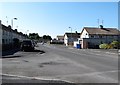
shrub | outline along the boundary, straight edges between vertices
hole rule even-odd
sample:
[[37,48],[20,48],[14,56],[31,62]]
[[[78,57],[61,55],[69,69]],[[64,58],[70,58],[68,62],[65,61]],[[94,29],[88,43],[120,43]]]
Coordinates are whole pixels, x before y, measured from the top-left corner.
[[113,47],[114,48],[118,48],[120,44],[120,42],[116,41],[112,41],[114,42],[111,42],[111,44]]
[[113,49],[114,48],[112,44],[108,44],[107,49]]
[[100,43],[99,48],[103,49],[107,49],[109,45],[104,43],[105,44],[101,44]]

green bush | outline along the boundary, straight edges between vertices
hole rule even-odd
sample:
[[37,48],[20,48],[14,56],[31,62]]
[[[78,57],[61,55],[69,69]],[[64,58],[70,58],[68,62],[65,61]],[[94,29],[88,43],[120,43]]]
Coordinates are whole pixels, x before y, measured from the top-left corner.
[[113,49],[114,48],[112,44],[108,44],[107,49]]
[[113,47],[114,48],[118,48],[120,44],[120,42],[116,41],[112,41],[114,42],[111,42],[111,44]]
[[120,42],[116,41],[114,41],[109,44],[104,43],[99,45],[99,48],[104,49],[115,49],[120,48]]
[[101,49],[107,49],[109,45],[104,43],[105,44],[100,44],[99,47]]

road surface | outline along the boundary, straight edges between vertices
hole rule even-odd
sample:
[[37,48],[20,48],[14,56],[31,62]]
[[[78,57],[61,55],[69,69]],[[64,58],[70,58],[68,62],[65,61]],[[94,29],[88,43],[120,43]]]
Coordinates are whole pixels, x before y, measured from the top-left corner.
[[[93,49],[77,49],[60,45],[38,44],[38,47],[35,48],[39,51],[33,52],[24,52],[20,51],[16,53],[15,54],[2,59],[2,75],[5,76],[11,76],[31,79],[44,80],[50,80],[61,81],[71,83],[114,83],[118,83],[118,56],[117,52],[115,52],[109,51],[109,52],[101,50]],[[3,81],[6,82],[8,82],[5,77],[3,77]],[[9,79],[9,78],[10,77],[6,78]]]

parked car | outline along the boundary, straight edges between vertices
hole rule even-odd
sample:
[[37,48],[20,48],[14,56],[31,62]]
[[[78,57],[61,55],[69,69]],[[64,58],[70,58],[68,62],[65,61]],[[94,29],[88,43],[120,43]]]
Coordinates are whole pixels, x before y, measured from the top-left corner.
[[33,44],[32,40],[23,40],[21,44],[21,50],[23,51],[34,50],[34,42]]

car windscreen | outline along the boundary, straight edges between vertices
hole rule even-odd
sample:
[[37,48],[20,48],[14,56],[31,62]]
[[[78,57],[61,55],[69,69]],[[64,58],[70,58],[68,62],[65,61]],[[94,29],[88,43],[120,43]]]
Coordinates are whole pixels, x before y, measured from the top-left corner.
[[23,41],[23,44],[26,45],[32,45],[31,41]]

